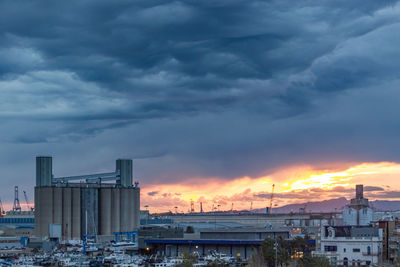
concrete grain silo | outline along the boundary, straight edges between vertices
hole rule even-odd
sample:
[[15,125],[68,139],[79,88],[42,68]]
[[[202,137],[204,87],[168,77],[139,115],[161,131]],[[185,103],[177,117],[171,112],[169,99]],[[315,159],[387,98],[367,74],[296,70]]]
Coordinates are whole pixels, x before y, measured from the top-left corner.
[[[84,234],[89,234],[110,236],[115,232],[127,232],[137,230],[139,226],[140,200],[140,189],[137,184],[132,185],[132,159],[117,159],[115,172],[55,178],[52,173],[52,158],[48,156],[44,157],[36,157],[35,215],[35,234],[41,238],[81,239]],[[61,225],[61,233],[51,229],[59,229]]]

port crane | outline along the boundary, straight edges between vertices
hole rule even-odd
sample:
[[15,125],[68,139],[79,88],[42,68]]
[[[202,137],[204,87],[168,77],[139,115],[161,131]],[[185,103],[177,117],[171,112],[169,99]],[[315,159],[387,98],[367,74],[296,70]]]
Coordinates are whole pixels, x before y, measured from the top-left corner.
[[15,186],[14,189],[14,198],[13,211],[21,211],[21,207],[19,199],[18,188],[18,186]]
[[266,208],[266,212],[267,214],[271,214],[273,201],[274,192],[275,184],[272,184],[272,189],[270,199],[269,207]]
[[191,198],[190,203],[190,213],[194,213],[195,211],[194,206],[194,202]]
[[25,200],[28,210],[33,211],[34,209],[35,208],[30,207],[29,202],[26,191],[23,191],[24,196]]

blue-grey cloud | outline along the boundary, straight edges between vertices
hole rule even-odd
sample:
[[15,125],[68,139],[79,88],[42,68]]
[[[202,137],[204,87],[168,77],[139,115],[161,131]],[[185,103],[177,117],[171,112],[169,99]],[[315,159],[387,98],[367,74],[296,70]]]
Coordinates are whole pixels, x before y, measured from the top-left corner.
[[[326,166],[328,162],[399,161],[398,133],[400,129],[397,119],[400,81],[398,77],[400,37],[392,33],[400,31],[400,4],[396,1],[251,1],[247,0],[225,1],[97,1],[39,2],[6,0],[0,3],[0,118],[2,151],[0,155],[0,166],[4,177],[16,176],[23,183],[31,183],[33,175],[33,156],[44,153],[56,155],[56,173],[85,172],[114,168],[112,160],[122,156],[135,158],[135,175],[143,182],[170,182],[192,177],[220,177],[259,176],[276,167],[303,163]],[[14,174],[17,166],[21,173]]]

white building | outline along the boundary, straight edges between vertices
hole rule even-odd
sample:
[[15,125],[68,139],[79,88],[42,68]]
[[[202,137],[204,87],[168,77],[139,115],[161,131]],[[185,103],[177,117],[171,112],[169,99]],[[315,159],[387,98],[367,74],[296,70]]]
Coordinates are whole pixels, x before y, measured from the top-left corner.
[[382,245],[382,230],[374,227],[366,226],[321,226],[320,245],[320,251],[313,251],[313,256],[323,256],[328,258],[333,266],[378,266],[381,261]]
[[348,207],[343,210],[342,214],[343,218],[343,224],[346,225],[369,225],[373,219],[373,214],[374,214],[372,209],[368,207],[366,207],[358,209],[352,207]]
[[349,205],[344,209],[342,213],[343,217],[343,225],[369,225],[373,219],[373,214],[374,216],[373,210],[369,207],[369,203],[367,199],[363,197],[363,185],[356,185],[356,197],[351,200]]

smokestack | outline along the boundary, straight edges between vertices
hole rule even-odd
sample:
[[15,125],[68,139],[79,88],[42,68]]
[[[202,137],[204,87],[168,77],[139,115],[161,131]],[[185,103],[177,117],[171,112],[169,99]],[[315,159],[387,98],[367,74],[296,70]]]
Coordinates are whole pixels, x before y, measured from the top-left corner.
[[360,185],[356,185],[356,199],[362,199],[363,197],[363,186],[361,183]]

